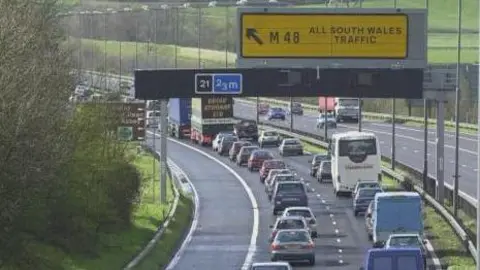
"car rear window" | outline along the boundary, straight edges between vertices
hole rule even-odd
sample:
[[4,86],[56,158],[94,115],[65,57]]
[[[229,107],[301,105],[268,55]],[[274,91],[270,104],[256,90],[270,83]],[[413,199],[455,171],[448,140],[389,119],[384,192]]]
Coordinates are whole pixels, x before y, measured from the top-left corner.
[[243,150],[242,154],[249,154],[258,149],[257,147],[253,147],[249,148],[251,147],[245,147],[247,148],[243,148]]
[[266,151],[257,151],[254,153],[254,157],[261,158],[268,158],[273,157],[271,153]]
[[251,269],[254,270],[288,270],[288,268],[287,266],[277,265],[273,265],[269,266],[255,266]]
[[268,161],[264,163],[265,167],[268,168],[283,168],[285,167],[285,163],[283,161],[275,160],[273,161]]
[[379,187],[379,184],[375,182],[376,183],[361,183],[359,184],[359,188],[372,188]]
[[302,220],[298,219],[288,219],[286,220],[282,220],[278,222],[276,229],[282,230],[283,229],[302,229],[306,226],[305,225]]
[[359,197],[374,197],[376,193],[380,192],[382,190],[376,189],[360,189],[359,192]]
[[279,135],[275,132],[266,132],[265,131],[264,136],[277,136]]
[[306,210],[297,209],[299,210],[289,210],[287,213],[288,216],[301,216],[305,218],[311,218],[312,216],[310,211],[305,209]]
[[304,187],[302,183],[283,183],[278,185],[278,192],[285,193],[301,193],[305,192]]
[[229,142],[233,142],[238,140],[239,139],[235,136],[225,136],[223,139],[223,141]]
[[283,143],[286,145],[296,145],[300,144],[300,142],[296,140],[287,140]]
[[278,241],[281,243],[290,242],[305,242],[309,241],[309,237],[307,233],[308,232],[300,231],[286,231],[282,232],[279,232],[276,239]]
[[284,175],[278,176],[278,174],[275,178],[276,181],[278,182],[291,181],[295,181],[295,177],[293,175],[283,176]]

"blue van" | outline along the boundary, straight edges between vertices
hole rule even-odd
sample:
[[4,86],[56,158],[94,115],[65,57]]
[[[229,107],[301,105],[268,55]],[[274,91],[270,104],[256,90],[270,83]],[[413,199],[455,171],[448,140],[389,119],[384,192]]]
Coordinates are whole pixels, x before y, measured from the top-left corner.
[[[375,244],[385,242],[391,234],[396,234],[400,233],[405,234],[417,234],[423,237],[424,229],[423,222],[422,201],[421,196],[415,192],[384,192],[382,193],[376,193],[374,200],[374,207],[375,211],[372,214],[373,227],[372,231],[373,235],[373,241]],[[374,247],[378,247],[376,244]]]
[[418,248],[391,248],[387,249],[372,249],[368,250],[364,263],[360,270],[424,270],[426,266],[424,265],[424,261],[422,257],[422,251]]

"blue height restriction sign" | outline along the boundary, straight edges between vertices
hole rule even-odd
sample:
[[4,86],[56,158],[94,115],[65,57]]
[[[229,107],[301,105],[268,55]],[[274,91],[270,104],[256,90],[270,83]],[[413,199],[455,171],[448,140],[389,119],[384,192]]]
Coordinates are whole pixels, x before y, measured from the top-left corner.
[[243,77],[241,73],[209,74],[200,74],[195,74],[195,94],[241,94],[243,86]]

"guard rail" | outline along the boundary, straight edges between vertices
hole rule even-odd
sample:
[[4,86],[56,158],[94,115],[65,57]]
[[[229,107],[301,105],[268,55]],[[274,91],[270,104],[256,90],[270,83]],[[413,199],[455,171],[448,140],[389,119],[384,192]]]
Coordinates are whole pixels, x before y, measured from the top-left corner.
[[[392,118],[391,114],[376,113],[368,112],[362,112],[362,116],[368,119],[382,121],[387,122],[391,122]],[[395,119],[397,123],[404,123],[408,122],[420,124],[423,124],[424,122],[423,118],[416,117],[402,116],[396,115]],[[266,98],[260,98],[260,102],[266,103],[271,105],[284,106],[288,106],[290,102],[276,99]],[[478,131],[478,126],[474,124],[464,123],[460,123],[460,127],[465,130],[474,131]],[[309,104],[302,103],[303,109],[314,112],[318,112],[318,106]],[[108,74],[108,76],[125,80],[132,81],[133,83],[133,78],[128,76],[122,76],[114,74]],[[455,122],[451,121],[445,121],[445,126],[453,128],[455,127]],[[104,73],[96,72],[92,72],[88,71],[88,73],[100,76],[104,76]],[[241,98],[250,101],[256,101],[256,98]],[[429,123],[436,124],[436,119],[429,119]]]
[[[423,172],[397,161],[395,166],[406,173],[407,171],[408,176],[402,175],[395,172],[387,168],[383,168],[384,172],[404,185],[410,186],[424,196],[426,201],[430,203],[445,219],[455,231],[457,235],[464,245],[470,252],[475,259],[475,246],[471,239],[476,239],[473,232],[467,232],[460,224],[450,213],[446,208],[434,200],[436,189],[436,180],[434,176],[429,175],[427,181],[426,186],[421,187],[423,181],[418,179],[423,179]],[[476,219],[477,200],[473,198],[460,190],[459,195],[459,207],[465,214],[474,219]],[[299,138],[306,142],[326,148],[327,144],[325,139],[320,135],[312,134],[296,130],[294,134],[290,132],[290,136]],[[453,188],[450,184],[445,184],[444,194],[447,201],[453,202]],[[133,83],[133,78],[129,76],[123,76],[115,74],[108,74],[108,78],[126,81]],[[282,127],[270,124],[263,124],[266,126],[273,127],[280,131],[284,134],[288,134],[286,130]],[[98,72],[88,72],[93,77],[104,78],[105,74]],[[390,162],[390,158],[382,156],[382,160]],[[280,104],[278,100],[270,99],[263,99],[268,100]],[[91,84],[96,84],[93,80]],[[285,102],[281,104],[287,104]]]
[[[390,177],[402,185],[405,189],[418,192],[428,204],[432,206],[435,210],[438,213],[447,221],[463,244],[466,250],[468,250],[471,256],[476,260],[476,247],[474,243],[471,239],[476,239],[470,235],[445,207],[438,203],[431,194],[431,190],[425,190],[418,183],[421,178],[417,175],[423,175],[419,171],[409,167],[397,161],[397,165],[407,172],[410,176],[399,173],[389,168],[383,167],[382,169],[382,173]],[[324,149],[328,149],[328,144],[321,136],[310,134],[296,130],[292,132],[285,130],[288,129],[271,124],[263,123],[258,128],[263,128],[268,127],[269,130],[275,131],[287,137],[295,137],[307,143]],[[472,209],[476,214],[476,201],[461,191],[460,208]],[[446,198],[450,199],[453,197],[452,188],[450,185],[446,184],[445,191]],[[435,185],[436,179],[429,174],[428,179],[430,189]],[[382,160],[387,161],[391,161],[388,157],[382,156]]]

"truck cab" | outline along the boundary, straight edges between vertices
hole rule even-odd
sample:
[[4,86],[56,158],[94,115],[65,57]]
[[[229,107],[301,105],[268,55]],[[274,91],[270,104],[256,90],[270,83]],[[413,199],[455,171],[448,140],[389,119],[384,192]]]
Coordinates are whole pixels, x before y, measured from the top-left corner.
[[424,270],[426,266],[422,257],[422,251],[418,248],[391,248],[387,249],[369,249],[365,258],[363,266],[360,267],[359,270]]
[[416,234],[423,236],[424,231],[423,222],[422,202],[419,194],[415,192],[383,192],[375,194],[374,203],[374,210],[372,214],[373,234],[373,240],[375,247],[383,246],[388,239],[393,234]]

